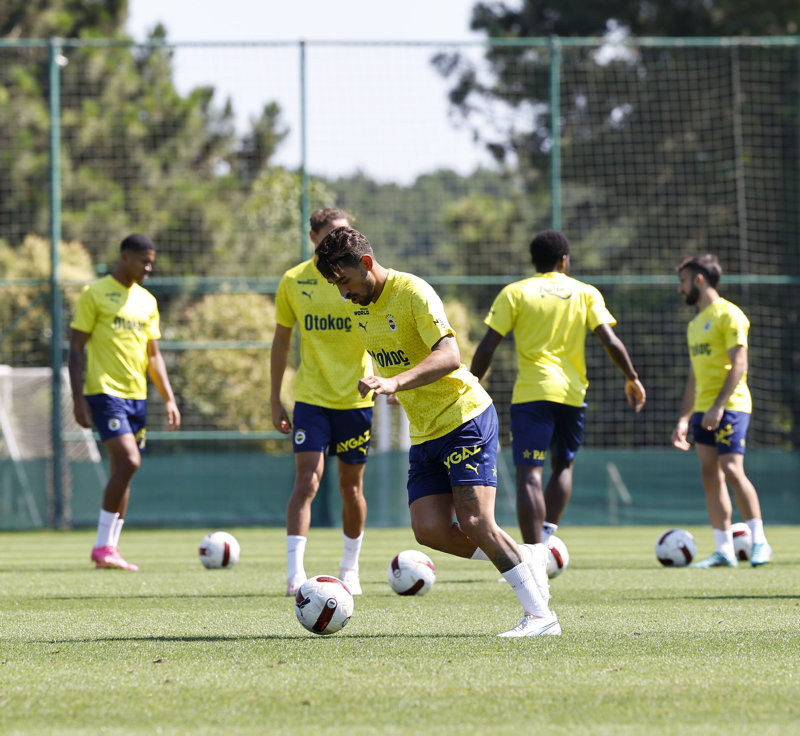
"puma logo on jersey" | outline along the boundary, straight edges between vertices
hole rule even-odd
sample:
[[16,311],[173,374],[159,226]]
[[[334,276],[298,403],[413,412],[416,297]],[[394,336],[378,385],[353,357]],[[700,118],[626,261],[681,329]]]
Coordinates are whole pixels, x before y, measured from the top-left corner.
[[476,476],[479,474],[477,466],[467,463],[465,463],[465,467],[475,472]]
[[308,292],[304,291],[301,291],[301,294],[309,298],[310,299],[312,299],[312,295]]

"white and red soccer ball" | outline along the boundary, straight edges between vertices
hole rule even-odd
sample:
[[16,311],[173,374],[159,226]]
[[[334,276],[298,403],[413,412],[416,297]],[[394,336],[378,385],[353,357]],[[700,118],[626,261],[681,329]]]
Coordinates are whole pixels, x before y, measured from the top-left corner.
[[696,543],[692,534],[684,529],[675,528],[662,533],[657,540],[655,547],[655,553],[658,560],[662,565],[672,567],[680,567],[689,565],[697,552]]
[[298,620],[308,631],[321,635],[329,635],[339,631],[349,622],[354,610],[354,599],[347,587],[340,579],[329,575],[318,575],[307,580],[299,587],[295,599],[295,613]]
[[736,557],[739,561],[749,561],[752,550],[752,535],[749,527],[745,522],[733,523],[731,527],[734,550]]
[[547,572],[549,578],[554,578],[562,573],[569,563],[569,555],[568,550],[564,542],[558,536],[552,535],[547,540],[546,545],[548,549]]
[[431,559],[421,551],[415,550],[404,550],[395,556],[391,561],[387,570],[387,578],[391,587],[397,594],[405,596],[412,595],[422,595],[429,591],[435,581],[435,566]]
[[227,569],[233,567],[239,559],[240,553],[240,545],[234,536],[224,531],[215,531],[205,536],[201,542],[198,550],[201,563],[208,569]]

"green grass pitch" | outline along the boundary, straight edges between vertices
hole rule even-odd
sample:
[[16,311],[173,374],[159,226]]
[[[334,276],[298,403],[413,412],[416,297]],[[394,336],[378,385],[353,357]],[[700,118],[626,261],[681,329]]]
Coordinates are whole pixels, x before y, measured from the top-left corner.
[[[800,734],[800,533],[797,527],[767,527],[776,559],[763,568],[697,570],[662,568],[653,556],[660,527],[562,527],[558,532],[572,555],[569,568],[552,582],[553,606],[563,626],[563,636],[515,640],[494,636],[517,623],[521,608],[492,566],[425,550],[437,564],[437,582],[427,596],[397,597],[386,583],[386,568],[394,553],[417,546],[409,529],[367,529],[361,563],[364,595],[357,598],[352,621],[338,634],[322,637],[307,633],[295,619],[292,600],[285,597],[284,531],[277,529],[228,529],[241,541],[242,557],[234,569],[209,572],[200,565],[196,547],[207,530],[125,530],[123,553],[142,567],[139,573],[92,569],[88,559],[93,532],[6,533],[0,536],[0,733],[98,733],[405,734],[743,734]],[[312,529],[307,550],[307,573],[338,573],[342,533],[334,529]],[[702,557],[712,552],[711,528],[692,528]]]

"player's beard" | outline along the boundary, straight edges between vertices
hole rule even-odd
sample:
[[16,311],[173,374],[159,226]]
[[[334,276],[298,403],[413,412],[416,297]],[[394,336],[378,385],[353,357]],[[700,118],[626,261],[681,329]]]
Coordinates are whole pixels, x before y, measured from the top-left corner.
[[[372,303],[375,291],[375,286],[374,281],[364,277],[363,281],[368,293],[364,294],[356,294],[348,296],[347,298],[352,300],[353,296],[357,297],[356,303],[362,306],[367,306]],[[362,273],[366,276],[366,272]]]
[[692,285],[691,290],[686,294],[685,299],[686,304],[692,306],[696,304],[699,299],[700,295],[699,289],[696,285]]

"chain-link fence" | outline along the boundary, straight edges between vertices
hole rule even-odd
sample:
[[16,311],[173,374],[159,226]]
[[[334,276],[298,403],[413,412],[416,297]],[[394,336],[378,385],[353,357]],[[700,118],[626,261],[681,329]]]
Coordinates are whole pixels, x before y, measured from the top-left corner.
[[[278,521],[293,472],[285,439],[272,430],[269,412],[269,348],[274,326],[273,296],[282,272],[311,253],[306,235],[308,214],[320,205],[344,208],[373,243],[380,263],[428,278],[444,298],[467,364],[484,330],[482,319],[501,286],[532,273],[526,246],[536,230],[562,228],[573,244],[572,274],[601,288],[649,393],[646,410],[637,416],[625,405],[621,378],[596,340],[588,336],[589,390],[585,448],[601,453],[601,477],[585,479],[604,499],[609,477],[603,468],[632,449],[650,458],[667,489],[674,467],[686,461],[667,447],[688,368],[684,328],[692,313],[676,293],[675,263],[685,253],[715,251],[723,262],[722,294],[742,307],[751,319],[750,384],[756,404],[749,439],[752,450],[783,451],[795,463],[800,409],[798,334],[800,131],[798,40],[748,39],[634,39],[615,45],[596,39],[525,39],[463,44],[226,43],[180,44],[66,40],[0,42],[0,264],[0,365],[61,370],[71,310],[81,286],[114,263],[120,239],[132,231],[146,232],[158,245],[157,275],[147,283],[159,300],[164,335],[161,344],[185,419],[181,433],[165,433],[157,394],[149,407],[150,466],[160,473],[147,482],[177,490],[173,509],[154,499],[147,521],[192,521],[180,502],[209,478],[208,464],[177,461],[203,456],[218,467],[252,468],[221,501],[209,484],[205,518],[223,515],[232,495],[274,494],[275,506],[257,513],[245,500],[235,515],[238,520]],[[41,433],[56,436],[43,453],[41,518],[56,524],[86,521],[75,493],[75,476],[96,499],[98,477],[71,460],[64,448],[80,440],[57,399],[56,408],[41,413]],[[498,406],[505,445],[515,364],[511,338],[498,351],[487,384]],[[18,413],[10,412],[0,461],[6,507],[25,513],[11,451]],[[395,465],[377,461],[374,466],[377,505],[393,510],[405,484]],[[402,425],[394,415],[376,424],[374,443],[387,453],[401,449]],[[656,481],[635,491],[655,493]],[[53,394],[68,390],[51,379]],[[399,518],[386,510],[382,524]],[[291,404],[291,372],[285,395]]]

